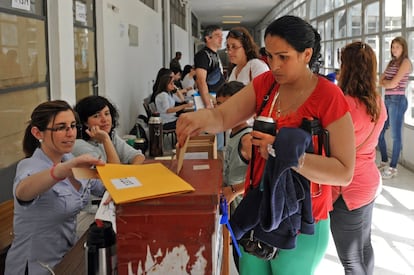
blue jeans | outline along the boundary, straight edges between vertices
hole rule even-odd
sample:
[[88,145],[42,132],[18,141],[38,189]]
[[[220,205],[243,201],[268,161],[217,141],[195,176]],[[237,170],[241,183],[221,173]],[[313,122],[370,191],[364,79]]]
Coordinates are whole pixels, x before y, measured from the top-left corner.
[[217,150],[222,151],[224,150],[225,142],[225,132],[220,132],[222,133],[218,133],[216,134],[217,142]]
[[385,133],[387,129],[391,126],[391,136],[393,141],[392,152],[391,158],[390,167],[396,168],[402,147],[402,128],[404,121],[404,114],[407,109],[408,105],[407,99],[405,95],[385,95],[385,99],[384,101],[387,111],[388,117],[380,134],[379,138],[378,145],[381,155],[381,160],[384,162],[388,162],[387,147],[385,139]]
[[331,228],[332,235],[339,258],[344,268],[345,275],[372,275],[374,270],[374,254],[371,242],[371,227],[374,202],[356,209],[349,211],[341,195],[334,203],[334,210],[330,212]]

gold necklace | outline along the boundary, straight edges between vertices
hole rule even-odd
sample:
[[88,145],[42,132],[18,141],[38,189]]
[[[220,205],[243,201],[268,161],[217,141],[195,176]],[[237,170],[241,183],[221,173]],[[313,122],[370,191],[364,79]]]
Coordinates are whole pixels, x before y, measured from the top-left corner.
[[[302,95],[306,90],[306,88],[304,89],[302,89],[295,99],[292,104],[282,110],[281,107],[281,100],[280,96],[278,97],[277,98],[277,103],[276,116],[278,119],[281,115],[283,113],[287,111],[293,107],[298,103],[298,101]],[[313,77],[313,74],[310,70],[309,72],[309,82],[311,82]],[[278,95],[280,94],[280,86],[279,88]]]
[[[291,108],[296,105],[299,99],[302,95],[304,91],[305,90],[301,90],[301,91],[297,97],[295,99],[292,104],[291,104],[287,107],[282,110],[281,107],[281,100],[279,96],[277,100],[277,105],[276,116],[278,119],[281,115],[282,113],[283,111],[283,113],[287,111]],[[278,93],[279,95],[280,93],[280,89]]]

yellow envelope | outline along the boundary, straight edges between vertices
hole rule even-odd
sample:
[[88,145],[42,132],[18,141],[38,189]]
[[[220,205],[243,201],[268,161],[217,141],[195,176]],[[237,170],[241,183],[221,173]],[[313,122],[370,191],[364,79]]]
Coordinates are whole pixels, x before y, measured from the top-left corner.
[[161,197],[193,191],[195,190],[192,186],[170,170],[161,163],[153,163],[149,164],[136,165],[116,164],[107,164],[103,166],[97,166],[96,168],[102,181],[110,195],[117,204],[136,201],[153,198]]

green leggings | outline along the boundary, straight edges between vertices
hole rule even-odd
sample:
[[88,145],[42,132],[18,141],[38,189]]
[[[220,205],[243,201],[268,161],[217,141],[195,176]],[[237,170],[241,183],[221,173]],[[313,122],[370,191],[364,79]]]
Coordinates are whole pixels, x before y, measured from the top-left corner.
[[277,257],[273,260],[269,261],[262,260],[252,255],[245,252],[240,245],[242,256],[239,260],[239,275],[246,275],[256,274],[265,275],[313,275],[316,268],[323,258],[327,248],[329,239],[329,219],[318,222],[315,226],[315,231],[314,235],[299,234],[297,239],[296,248],[289,250],[280,250]]

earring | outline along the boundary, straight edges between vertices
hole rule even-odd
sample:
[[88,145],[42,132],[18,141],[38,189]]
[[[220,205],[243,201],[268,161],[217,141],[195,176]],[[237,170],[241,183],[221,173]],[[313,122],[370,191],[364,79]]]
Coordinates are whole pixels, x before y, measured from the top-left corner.
[[43,139],[38,139],[39,143],[42,143],[43,141]]

